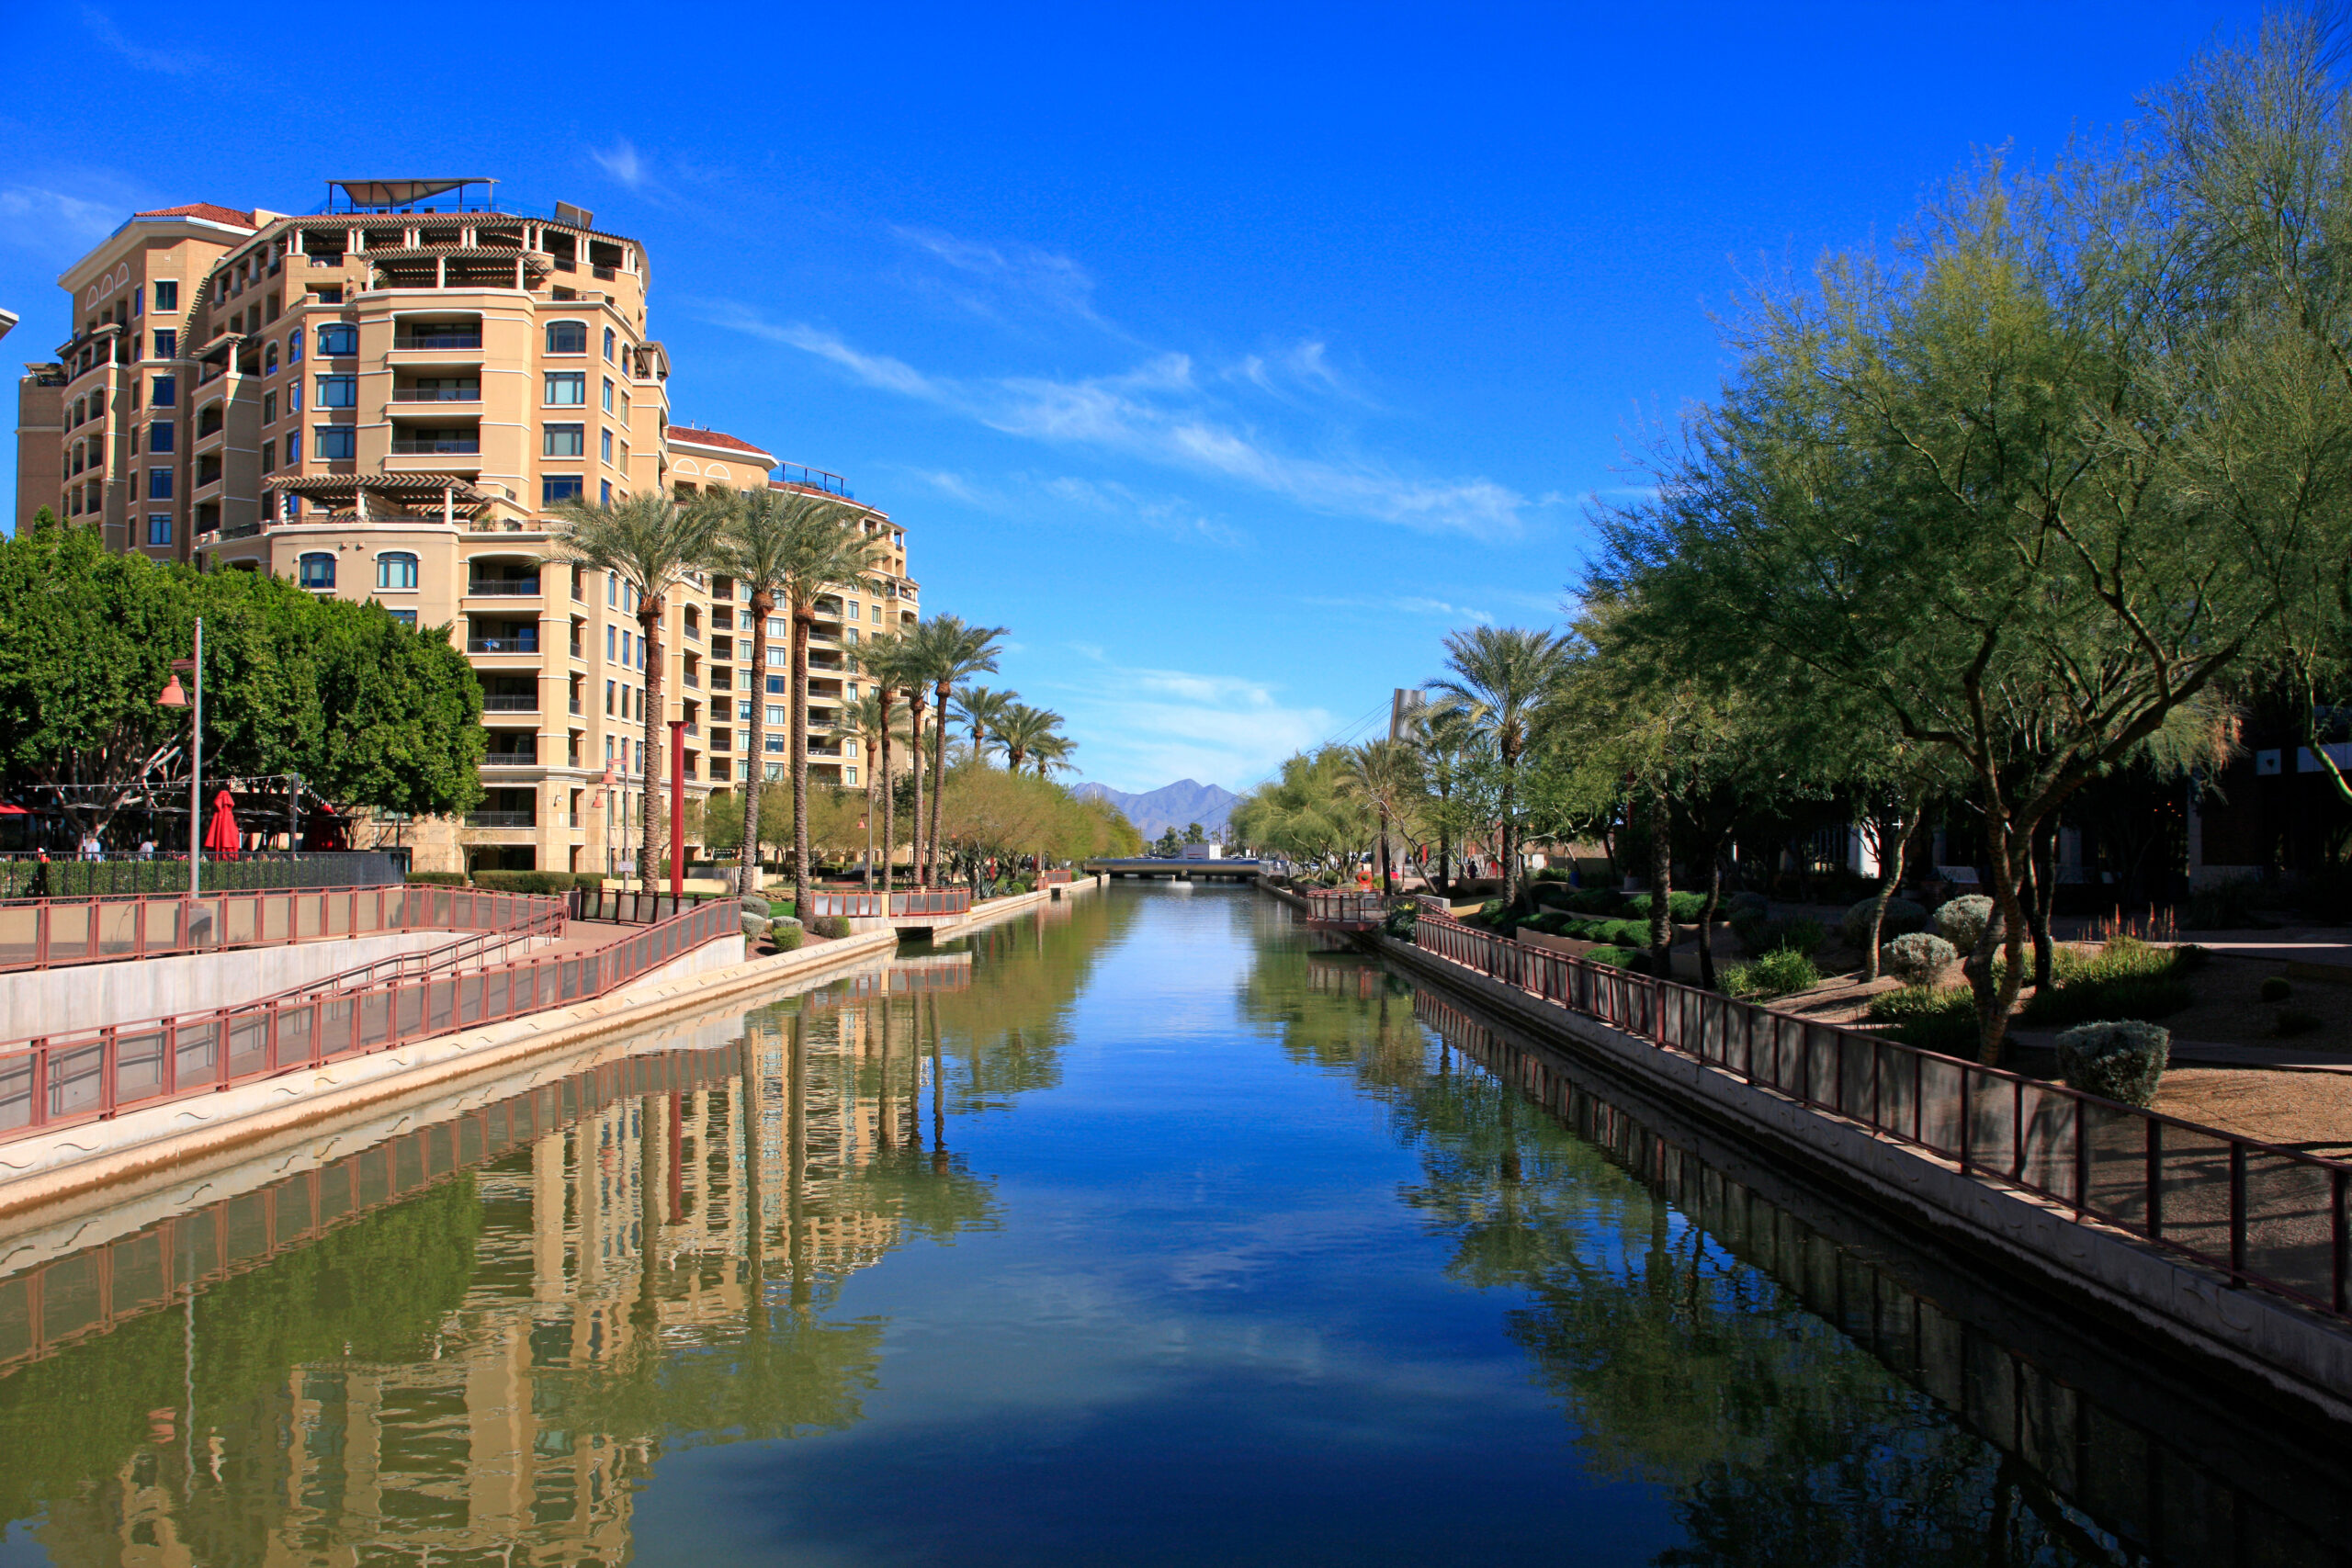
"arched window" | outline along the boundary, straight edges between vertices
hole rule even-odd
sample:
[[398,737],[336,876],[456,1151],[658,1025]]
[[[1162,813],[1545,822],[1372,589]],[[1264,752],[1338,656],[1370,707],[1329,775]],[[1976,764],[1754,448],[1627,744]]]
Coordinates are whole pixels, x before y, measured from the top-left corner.
[[377,557],[377,587],[380,590],[415,590],[418,585],[418,558],[410,552],[386,552]]
[[603,336],[604,356],[607,362],[615,360],[616,349],[616,334],[613,329],[605,328]]
[[302,555],[299,561],[299,581],[301,588],[311,590],[334,589],[335,583],[336,558],[333,553],[312,552]]
[[298,330],[288,335],[286,341],[287,360],[289,365],[301,363],[303,355],[303,338],[301,331]]
[[278,367],[279,359],[278,347],[274,342],[266,346],[264,371],[265,375],[275,373]]
[[334,323],[320,327],[318,351],[322,356],[334,357],[356,355],[357,352],[357,333],[356,326],[348,323]]
[[547,352],[551,355],[566,355],[585,354],[588,346],[587,329],[585,322],[572,321],[549,321],[546,329]]

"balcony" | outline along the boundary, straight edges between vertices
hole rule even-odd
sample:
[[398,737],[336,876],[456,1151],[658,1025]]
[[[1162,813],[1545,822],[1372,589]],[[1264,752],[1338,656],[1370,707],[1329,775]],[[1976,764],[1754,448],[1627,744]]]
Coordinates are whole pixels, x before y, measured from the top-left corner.
[[389,450],[395,456],[477,456],[480,452],[480,438],[476,435],[462,437],[438,437],[394,436]]
[[468,596],[485,597],[538,597],[541,592],[539,579],[535,578],[476,578],[469,581],[467,590]]
[[481,401],[479,384],[446,387],[394,387],[391,396],[392,403],[469,403]]
[[536,713],[538,709],[539,702],[537,693],[489,693],[483,698],[484,712]]
[[529,829],[536,825],[535,811],[527,810],[487,810],[469,812],[465,818],[465,825],[469,828],[491,829]]
[[466,646],[469,654],[501,655],[537,655],[539,646],[536,632],[511,636],[469,636]]
[[481,766],[494,768],[508,767],[535,767],[538,765],[537,750],[536,747],[529,749],[512,748],[484,752]]
[[480,350],[483,344],[480,330],[462,332],[431,332],[395,335],[392,345],[395,350],[446,350],[449,349]]

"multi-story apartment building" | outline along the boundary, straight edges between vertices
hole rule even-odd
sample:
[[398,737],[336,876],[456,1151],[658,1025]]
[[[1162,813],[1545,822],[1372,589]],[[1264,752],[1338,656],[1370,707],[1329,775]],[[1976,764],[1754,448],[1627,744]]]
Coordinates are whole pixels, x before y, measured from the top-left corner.
[[[68,522],[101,527],[113,547],[218,570],[271,571],[317,593],[379,601],[413,626],[450,625],[484,685],[488,797],[465,822],[377,824],[386,840],[413,845],[419,865],[609,869],[627,861],[641,777],[645,650],[628,588],[596,571],[549,564],[551,512],[565,500],[761,485],[828,493],[855,506],[888,560],[863,590],[828,602],[812,658],[812,778],[854,787],[860,780],[856,741],[835,728],[841,701],[857,697],[854,644],[918,616],[902,527],[851,497],[837,475],[784,465],[748,441],[669,423],[669,355],[648,333],[645,249],[564,203],[544,217],[497,206],[487,180],[335,181],[321,211],[298,216],[201,204],[137,214],[59,278],[73,301],[74,332],[51,362],[28,366],[19,396],[19,519],[46,504]],[[685,788],[695,801],[784,769],[786,671],[752,671],[743,585],[700,579],[664,606],[665,719],[684,726]],[[749,704],[771,703],[769,757],[748,756]]]

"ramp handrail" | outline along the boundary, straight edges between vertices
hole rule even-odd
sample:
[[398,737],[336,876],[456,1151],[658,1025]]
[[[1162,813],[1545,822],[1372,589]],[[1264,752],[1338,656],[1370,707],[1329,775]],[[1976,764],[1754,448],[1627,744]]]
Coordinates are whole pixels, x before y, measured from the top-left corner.
[[73,964],[331,940],[410,929],[514,930],[561,908],[561,900],[481,889],[422,885],[390,886],[28,900],[0,903],[0,971],[49,968]]

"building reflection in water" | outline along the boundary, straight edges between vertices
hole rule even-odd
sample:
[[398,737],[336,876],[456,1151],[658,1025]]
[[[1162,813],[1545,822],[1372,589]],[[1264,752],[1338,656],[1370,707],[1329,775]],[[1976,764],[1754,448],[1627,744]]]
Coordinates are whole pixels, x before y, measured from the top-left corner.
[[993,1224],[990,1193],[950,1149],[940,1001],[970,987],[970,955],[953,953],[896,965],[750,1015],[740,1043],[719,1050],[628,1056],[0,1281],[0,1506],[62,1564],[616,1563],[629,1555],[632,1495],[665,1449],[844,1428],[875,1385],[886,1324],[835,1312],[842,1282],[912,1238]]

